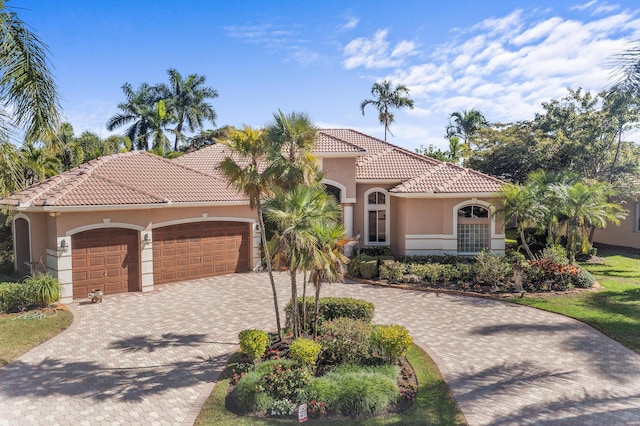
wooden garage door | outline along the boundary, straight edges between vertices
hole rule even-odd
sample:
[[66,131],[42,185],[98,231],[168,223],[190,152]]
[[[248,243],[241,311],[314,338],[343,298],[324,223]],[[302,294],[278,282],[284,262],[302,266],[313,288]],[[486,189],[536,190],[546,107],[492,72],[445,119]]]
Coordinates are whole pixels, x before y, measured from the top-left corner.
[[73,298],[86,298],[90,290],[99,288],[106,294],[112,294],[139,290],[140,275],[139,270],[139,233],[133,230],[114,228],[106,228],[82,232],[72,236],[72,270]]
[[250,228],[249,223],[231,222],[198,222],[157,228],[153,230],[153,250],[154,284],[158,284],[245,271],[249,270]]

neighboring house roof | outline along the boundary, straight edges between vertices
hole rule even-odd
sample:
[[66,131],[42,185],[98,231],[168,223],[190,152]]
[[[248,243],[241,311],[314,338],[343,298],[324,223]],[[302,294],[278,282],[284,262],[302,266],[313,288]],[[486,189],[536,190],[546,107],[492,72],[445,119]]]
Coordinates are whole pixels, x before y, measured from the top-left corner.
[[225,180],[184,166],[144,151],[132,151],[98,158],[66,172],[30,186],[0,202],[0,204],[17,207],[61,207],[131,205],[216,202],[245,202],[244,197],[228,186]]

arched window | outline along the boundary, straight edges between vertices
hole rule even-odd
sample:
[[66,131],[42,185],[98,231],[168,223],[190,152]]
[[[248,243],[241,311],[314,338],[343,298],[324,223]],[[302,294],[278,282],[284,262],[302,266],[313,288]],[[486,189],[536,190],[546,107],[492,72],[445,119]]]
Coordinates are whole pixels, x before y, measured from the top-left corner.
[[366,236],[365,243],[371,245],[389,245],[389,198],[387,192],[381,189],[371,189],[365,195],[365,220]]
[[468,205],[457,209],[457,251],[461,254],[466,254],[477,253],[490,247],[490,214],[488,209],[482,206],[476,205]]

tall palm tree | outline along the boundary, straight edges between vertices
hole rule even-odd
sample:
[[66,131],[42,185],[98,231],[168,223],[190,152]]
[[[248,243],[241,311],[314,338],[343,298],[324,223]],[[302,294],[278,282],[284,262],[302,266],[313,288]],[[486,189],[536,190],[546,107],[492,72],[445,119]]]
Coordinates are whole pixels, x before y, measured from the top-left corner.
[[146,110],[145,119],[148,127],[146,133],[140,135],[137,137],[148,142],[149,138],[153,144],[151,149],[156,155],[163,156],[170,151],[170,142],[165,132],[166,131],[174,132],[167,127],[173,122],[174,118],[168,111],[164,100],[160,100],[151,108]]
[[567,217],[567,249],[571,263],[575,263],[576,248],[580,242],[582,253],[586,253],[590,247],[587,231],[589,225],[604,229],[608,222],[619,224],[620,219],[626,217],[626,212],[618,205],[607,201],[608,192],[608,184],[601,182],[586,184],[582,182],[578,182],[572,185],[553,185],[552,188],[557,197],[557,209]]
[[640,39],[630,44],[626,50],[614,56],[611,62],[616,68],[613,78],[613,87],[614,91],[620,91],[632,94],[636,97],[640,97]]
[[232,186],[249,198],[250,208],[257,211],[263,252],[272,290],[278,336],[281,336],[281,324],[277,296],[277,291],[272,270],[272,262],[266,235],[262,203],[263,197],[270,194],[270,183],[267,176],[264,172],[264,163],[270,148],[265,139],[262,132],[245,125],[242,130],[231,131],[226,138],[219,141],[230,148],[231,154],[220,163],[219,168],[226,176]]
[[267,173],[273,177],[277,185],[284,189],[292,189],[298,185],[303,184],[309,185],[317,183],[321,173],[318,167],[316,159],[312,152],[316,142],[317,134],[317,128],[307,114],[293,112],[286,115],[279,110],[277,114],[273,114],[273,120],[266,128],[266,136],[271,146],[269,164]]
[[526,240],[525,229],[532,227],[539,227],[545,216],[546,208],[540,201],[539,193],[534,185],[529,184],[523,186],[508,184],[503,187],[497,194],[499,202],[496,207],[495,214],[504,218],[505,222],[517,221],[517,230],[526,253],[530,259],[535,259]]
[[488,122],[482,113],[476,109],[472,109],[468,111],[464,110],[461,112],[453,112],[449,117],[449,124],[446,130],[446,135],[448,139],[455,137],[461,138],[465,145],[467,153],[471,151],[471,143],[479,129],[488,126]]
[[315,288],[314,311],[314,322],[313,331],[316,338],[318,331],[319,307],[320,291],[323,282],[339,282],[343,280],[344,276],[344,266],[349,259],[342,253],[342,247],[340,243],[345,234],[344,229],[341,224],[335,223],[331,223],[327,225],[316,227],[315,232],[317,239],[312,255],[311,279]]
[[340,212],[339,208],[331,196],[319,187],[298,186],[292,190],[275,189],[274,196],[265,203],[265,217],[275,225],[275,232],[270,243],[270,249],[277,264],[289,270],[291,285],[291,319],[294,338],[300,337],[301,329],[297,301],[297,274],[303,270],[309,270],[312,264],[312,254],[318,242],[317,229],[333,224],[338,220]]
[[176,123],[174,131],[175,135],[174,147],[174,151],[178,150],[179,141],[186,139],[183,133],[184,126],[191,132],[202,129],[205,120],[211,121],[215,126],[216,113],[212,106],[205,101],[209,99],[214,99],[218,97],[218,92],[213,88],[204,86],[207,77],[196,74],[189,74],[185,80],[177,70],[171,68],[167,71],[169,76],[169,86],[160,85],[159,90],[167,103],[169,113],[173,116]]
[[413,110],[414,104],[413,100],[409,96],[409,90],[405,85],[399,84],[394,87],[389,79],[384,81],[374,83],[371,90],[371,94],[375,97],[372,99],[367,99],[361,102],[360,107],[362,114],[365,115],[365,107],[370,104],[377,109],[378,113],[379,122],[384,125],[385,135],[383,140],[387,141],[387,131],[393,136],[390,130],[390,126],[395,120],[394,114],[389,110],[393,108],[398,109],[408,107]]
[[7,7],[5,0],[0,0],[0,105],[0,139],[4,140],[8,139],[10,126],[6,119],[10,114],[3,108],[10,108],[13,124],[25,129],[25,140],[33,142],[42,138],[46,132],[57,127],[59,120],[59,103],[56,84],[50,70],[50,65],[47,59],[48,48],[11,9]]
[[156,113],[158,102],[163,98],[155,88],[146,83],[142,83],[136,91],[128,82],[121,86],[127,100],[117,105],[121,111],[109,118],[106,125],[107,129],[111,131],[128,124],[132,124],[126,129],[125,134],[133,143],[137,149],[145,150],[149,149],[148,141],[149,137],[153,132],[153,120]]
[[20,153],[11,142],[0,139],[0,198],[3,198],[15,192],[24,186],[24,182],[21,163]]

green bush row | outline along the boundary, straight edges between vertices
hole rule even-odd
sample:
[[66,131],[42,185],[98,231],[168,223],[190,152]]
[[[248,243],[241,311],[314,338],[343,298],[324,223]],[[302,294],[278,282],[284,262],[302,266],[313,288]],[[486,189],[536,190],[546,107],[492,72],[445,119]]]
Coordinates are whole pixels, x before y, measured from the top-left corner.
[[[350,298],[331,297],[319,298],[319,325],[325,321],[343,317],[362,320],[368,322],[373,321],[374,311],[374,306],[372,303],[362,300]],[[313,325],[314,317],[315,301],[315,297],[307,297],[306,301],[307,323],[303,325],[304,329],[311,330]],[[287,325],[291,325],[291,301],[285,306],[286,321]],[[302,318],[302,297],[298,297],[298,304],[300,316]]]
[[12,312],[29,307],[44,307],[59,300],[60,292],[60,287],[58,281],[49,274],[37,273],[29,277],[22,283],[0,283],[0,313]]

